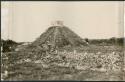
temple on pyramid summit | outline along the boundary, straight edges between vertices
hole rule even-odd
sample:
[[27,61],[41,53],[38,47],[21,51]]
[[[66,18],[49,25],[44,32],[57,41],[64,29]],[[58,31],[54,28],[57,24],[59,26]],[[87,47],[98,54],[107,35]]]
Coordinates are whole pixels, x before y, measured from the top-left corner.
[[53,26],[59,26],[59,27],[63,26],[63,21],[52,21],[51,24]]

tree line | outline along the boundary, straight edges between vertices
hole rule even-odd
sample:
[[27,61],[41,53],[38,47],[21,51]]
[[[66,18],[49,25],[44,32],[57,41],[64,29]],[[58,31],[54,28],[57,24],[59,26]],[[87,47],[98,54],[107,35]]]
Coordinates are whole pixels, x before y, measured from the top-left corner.
[[[85,38],[84,40],[91,45],[91,44],[98,45],[105,45],[103,46],[108,45],[118,45],[123,46],[124,44],[125,38],[119,38],[111,37],[113,38],[105,39],[91,39]],[[5,40],[1,39],[1,42],[2,52],[9,52],[14,51],[14,50],[18,44],[19,45],[23,43],[14,42],[16,41],[11,40],[7,39],[9,40]]]

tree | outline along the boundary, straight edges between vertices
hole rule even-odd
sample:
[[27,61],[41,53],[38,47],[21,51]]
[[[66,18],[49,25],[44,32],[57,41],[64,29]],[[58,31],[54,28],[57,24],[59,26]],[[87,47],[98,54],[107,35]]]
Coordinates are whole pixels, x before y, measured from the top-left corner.
[[8,52],[12,51],[15,47],[16,46],[19,44],[12,40],[7,39],[9,40],[3,40],[2,38],[1,43],[1,45],[3,48],[2,52]]

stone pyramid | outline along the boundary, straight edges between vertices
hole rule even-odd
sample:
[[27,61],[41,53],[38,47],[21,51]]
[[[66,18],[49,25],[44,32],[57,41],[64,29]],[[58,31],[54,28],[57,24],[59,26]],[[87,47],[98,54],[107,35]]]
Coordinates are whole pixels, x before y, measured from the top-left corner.
[[47,44],[51,45],[55,47],[60,47],[69,46],[67,45],[72,46],[78,46],[86,44],[86,42],[79,36],[67,27],[63,25],[63,22],[61,21],[55,21],[57,22],[53,22],[51,27],[50,27],[33,42],[32,45],[37,46],[39,46],[43,44]]

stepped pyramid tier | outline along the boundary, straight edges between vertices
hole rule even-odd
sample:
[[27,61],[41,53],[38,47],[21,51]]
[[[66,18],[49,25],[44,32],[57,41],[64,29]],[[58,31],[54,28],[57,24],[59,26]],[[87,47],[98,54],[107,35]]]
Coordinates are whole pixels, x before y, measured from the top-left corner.
[[31,45],[38,46],[42,46],[40,45],[46,44],[50,45],[54,47],[59,47],[57,48],[67,46],[69,46],[67,45],[72,46],[80,46],[86,44],[86,43],[81,37],[76,34],[71,30],[67,27],[63,25],[63,22],[61,21],[55,21],[57,22],[53,22],[51,27],[48,28],[44,33],[40,35],[40,37],[35,40]]

